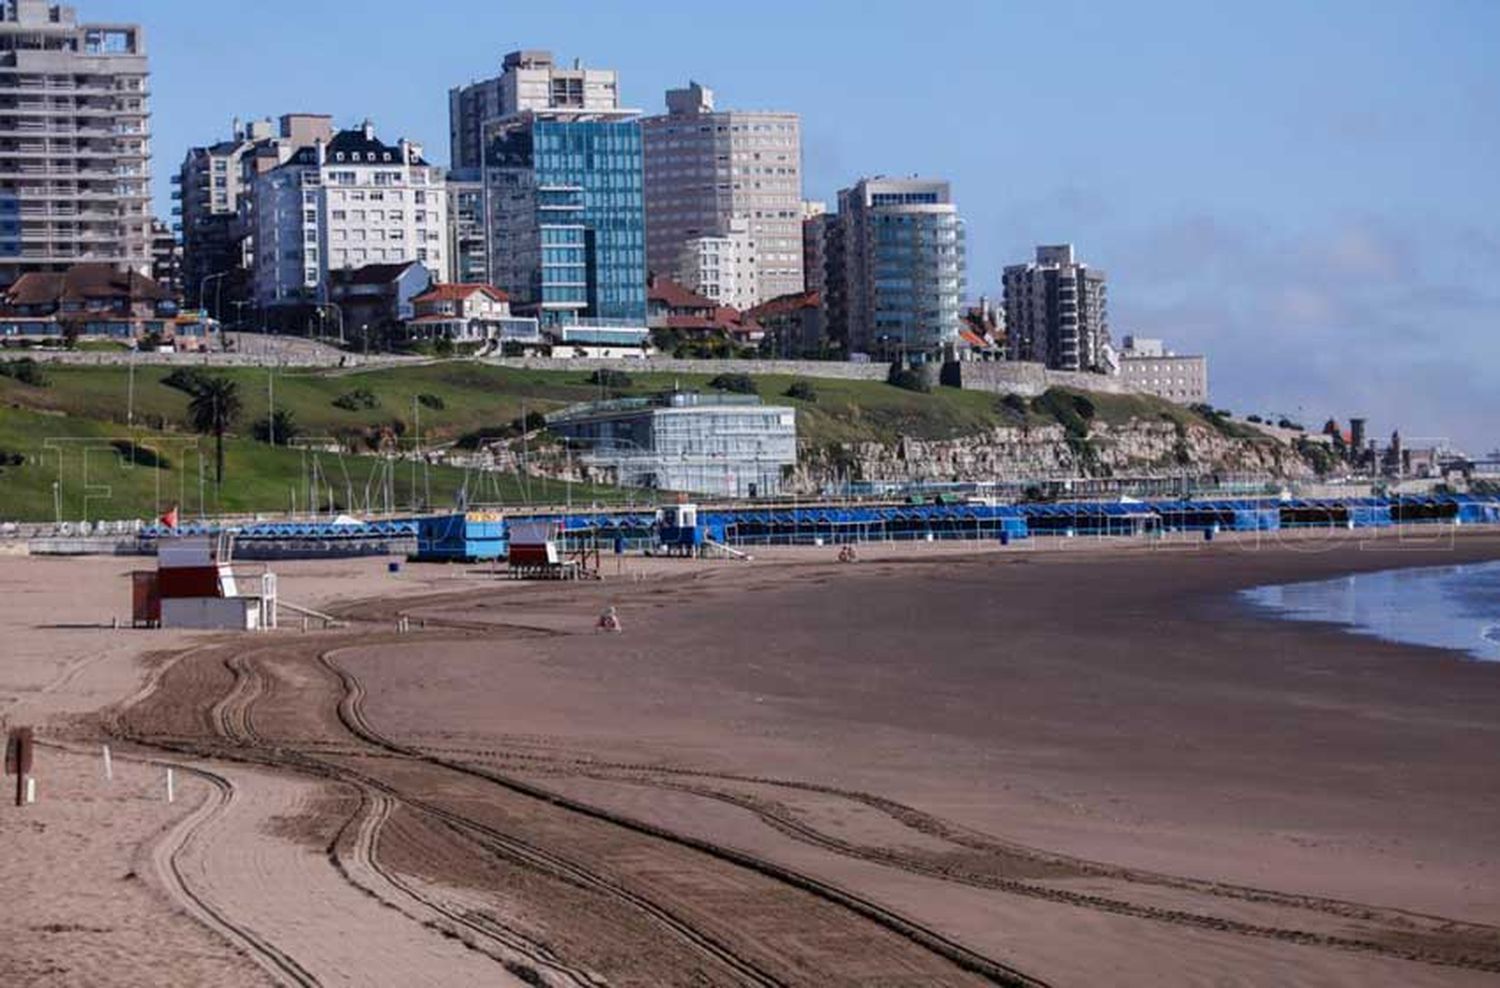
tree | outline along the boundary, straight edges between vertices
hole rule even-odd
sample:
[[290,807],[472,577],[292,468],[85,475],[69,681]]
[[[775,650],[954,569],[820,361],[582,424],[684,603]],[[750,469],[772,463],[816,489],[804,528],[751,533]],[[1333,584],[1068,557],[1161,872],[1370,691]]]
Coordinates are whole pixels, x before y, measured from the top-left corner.
[[216,483],[222,485],[224,469],[223,439],[225,433],[238,418],[243,408],[236,382],[218,375],[204,378],[190,400],[188,407],[189,420],[193,429],[200,434],[213,434],[216,442]]
[[254,438],[258,441],[280,446],[289,446],[300,436],[301,431],[292,412],[286,409],[277,409],[272,416],[258,419],[252,427]]

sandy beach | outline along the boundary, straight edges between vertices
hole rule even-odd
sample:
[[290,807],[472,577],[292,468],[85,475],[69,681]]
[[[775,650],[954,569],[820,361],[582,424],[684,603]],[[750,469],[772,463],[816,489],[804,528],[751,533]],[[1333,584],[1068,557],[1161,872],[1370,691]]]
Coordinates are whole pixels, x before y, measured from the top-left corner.
[[[835,563],[833,550],[766,550],[749,563],[606,559],[603,582],[528,586],[457,567],[412,567],[393,577],[379,560],[279,564],[284,596],[347,618],[348,628],[245,637],[114,631],[107,623],[126,604],[125,561],[0,560],[6,650],[0,699],[10,723],[36,723],[51,741],[41,804],[0,818],[30,852],[0,862],[0,877],[37,911],[0,920],[0,981],[8,983],[779,984],[1482,985],[1500,974],[1500,666],[1355,636],[1335,627],[1276,621],[1235,598],[1241,588],[1376,569],[1500,559],[1500,534],[1469,531],[1452,540],[1341,537],[1175,544],[1041,540],[1004,549],[954,545],[871,547],[854,566]],[[129,776],[101,786],[95,746],[110,742]],[[171,807],[158,794],[163,763],[182,765],[184,787]],[[67,883],[48,879],[61,842],[76,846]],[[596,634],[595,618],[615,605],[625,631]]]

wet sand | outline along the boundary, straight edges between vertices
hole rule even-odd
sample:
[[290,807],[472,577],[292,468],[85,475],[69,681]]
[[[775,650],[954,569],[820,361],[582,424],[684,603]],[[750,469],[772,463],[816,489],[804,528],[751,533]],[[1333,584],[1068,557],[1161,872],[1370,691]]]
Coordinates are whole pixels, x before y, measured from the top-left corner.
[[[1234,599],[1240,588],[1360,570],[1497,558],[1500,542],[1489,536],[1424,547],[1381,541],[1092,549],[1081,543],[959,558],[924,546],[846,567],[827,563],[694,568],[692,578],[638,586],[503,588],[466,604],[417,610],[431,616],[552,627],[569,633],[512,644],[446,644],[435,650],[374,649],[344,660],[369,687],[368,714],[384,730],[421,747],[515,752],[637,767],[634,780],[550,768],[545,784],[678,828],[734,841],[883,895],[1029,972],[1076,984],[1130,971],[1132,983],[1191,983],[1210,972],[1229,983],[1381,983],[1481,983],[1476,975],[1265,938],[1181,929],[1163,921],[989,895],[807,849],[719,800],[653,790],[653,767],[806,785],[890,799],[964,828],[1069,858],[1106,864],[1111,875],[1059,882],[1142,903],[1233,917],[1241,904],[1119,878],[1121,868],[1433,914],[1492,928],[1500,925],[1500,668],[1453,655],[1355,637],[1335,628],[1275,621]],[[733,781],[728,789],[789,804],[792,814],[869,846],[904,849],[921,835],[840,796]],[[1298,915],[1242,914],[1246,923],[1347,934],[1352,924],[1316,910]],[[579,634],[607,603],[619,606],[624,635]],[[916,853],[926,861],[965,850],[939,842]],[[1500,945],[1488,928],[1475,941]]]

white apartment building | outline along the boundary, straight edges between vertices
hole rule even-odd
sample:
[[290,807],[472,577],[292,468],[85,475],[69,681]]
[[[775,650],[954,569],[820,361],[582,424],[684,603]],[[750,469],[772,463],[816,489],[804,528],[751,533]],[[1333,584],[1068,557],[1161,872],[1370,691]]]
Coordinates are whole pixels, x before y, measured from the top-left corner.
[[1196,404],[1208,401],[1208,389],[1206,357],[1199,355],[1178,355],[1167,349],[1162,340],[1126,336],[1118,357],[1119,372],[1122,381],[1130,391],[1155,395],[1182,404]]
[[696,238],[727,236],[736,217],[746,219],[754,243],[757,293],[754,303],[804,290],[800,117],[790,112],[715,111],[713,91],[693,81],[687,88],[667,91],[668,114],[643,118],[647,260],[652,271],[676,271],[683,245]]
[[290,114],[280,117],[279,128],[271,120],[233,121],[231,139],[189,149],[173,181],[174,214],[180,214],[184,257],[184,291],[189,304],[199,308],[226,299],[240,299],[250,294],[246,282],[253,265],[253,226],[251,218],[251,192],[256,175],[285,163],[297,149],[333,139],[332,118],[326,115]]
[[760,294],[755,240],[750,231],[750,223],[745,217],[733,217],[726,235],[691,238],[683,244],[675,274],[677,282],[722,305],[744,311],[759,303]]
[[33,0],[12,0],[0,5],[0,283],[8,284],[27,271],[57,271],[82,261],[113,263],[144,273],[150,268],[151,195],[149,181],[150,150],[147,55],[140,25],[79,23],[74,7]]
[[403,139],[392,146],[379,140],[368,120],[360,129],[340,131],[331,141],[298,150],[287,163],[256,177],[253,192],[256,246],[254,264],[255,299],[261,305],[327,302],[329,271],[415,260],[425,266],[437,282],[452,281],[447,215],[448,201],[443,170],[424,161],[420,145]]
[[571,67],[557,66],[552,52],[543,50],[520,50],[505,55],[500,76],[451,89],[449,93],[451,168],[456,169],[479,169],[483,164],[484,126],[490,121],[528,111],[552,111],[563,110],[592,113],[619,111],[618,80],[616,70],[585,67],[575,60]]

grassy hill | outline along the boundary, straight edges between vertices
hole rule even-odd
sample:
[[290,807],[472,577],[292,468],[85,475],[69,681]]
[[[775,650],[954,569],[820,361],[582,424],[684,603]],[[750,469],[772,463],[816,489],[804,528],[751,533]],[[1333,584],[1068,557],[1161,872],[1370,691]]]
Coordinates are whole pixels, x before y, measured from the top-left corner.
[[[607,392],[589,381],[589,371],[532,371],[455,361],[418,366],[364,371],[212,369],[214,373],[236,380],[245,406],[242,428],[267,414],[269,392],[274,390],[276,408],[291,410],[305,436],[349,437],[399,421],[403,431],[420,429],[424,441],[441,442],[469,433],[502,432],[524,412],[544,412],[603,397],[652,394],[675,386],[708,391],[711,374],[630,373],[630,385]],[[799,408],[799,437],[812,444],[868,440],[889,441],[903,435],[926,439],[948,439],[1024,420],[1034,424],[1054,420],[1048,410],[1018,412],[994,395],[943,387],[924,395],[877,382],[815,379],[816,402],[789,398],[785,393],[798,378],[771,375],[754,377],[761,398]],[[37,389],[0,376],[0,407],[15,406],[125,424],[130,403],[130,371],[125,367],[57,367],[45,368],[50,385]],[[134,372],[134,421],[167,430],[186,428],[186,393],[162,383],[170,369],[143,366]],[[1187,422],[1203,420],[1193,412],[1153,397],[1091,394],[1100,421],[1166,417]],[[342,396],[363,391],[373,399],[373,407],[349,409],[334,404]],[[438,399],[440,408],[420,400],[423,395]]]
[[[52,519],[56,510],[52,483],[58,480],[64,519],[147,516],[176,500],[194,512],[271,512],[305,508],[313,485],[320,503],[344,509],[386,505],[404,508],[415,502],[446,508],[467,482],[471,503],[561,502],[568,493],[562,484],[436,467],[420,467],[413,486],[411,464],[369,454],[394,435],[429,448],[470,435],[504,436],[524,413],[549,411],[601,397],[651,394],[674,386],[709,391],[710,374],[631,373],[629,385],[605,392],[583,371],[531,371],[452,361],[414,367],[350,371],[298,369],[207,369],[237,382],[245,410],[226,446],[226,482],[221,489],[212,482],[212,442],[189,432],[186,391],[169,385],[167,367],[121,367],[47,366],[43,387],[0,376],[0,462],[20,456],[25,464],[0,467],[0,518]],[[890,442],[903,435],[925,439],[957,438],[1001,425],[1067,423],[1075,398],[1083,397],[1097,422],[1147,418],[1214,425],[1193,412],[1154,398],[1050,392],[1047,400],[1030,402],[945,387],[924,395],[879,382],[812,379],[815,401],[785,396],[797,378],[759,375],[753,379],[763,400],[796,406],[800,441],[813,447],[862,441]],[[254,421],[265,418],[273,390],[276,409],[291,411],[306,443],[344,448],[344,455],[277,448],[249,439]],[[578,486],[572,497],[579,502],[629,499],[630,493]]]

